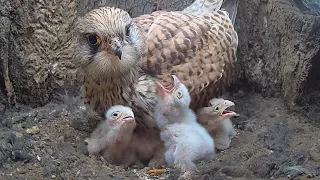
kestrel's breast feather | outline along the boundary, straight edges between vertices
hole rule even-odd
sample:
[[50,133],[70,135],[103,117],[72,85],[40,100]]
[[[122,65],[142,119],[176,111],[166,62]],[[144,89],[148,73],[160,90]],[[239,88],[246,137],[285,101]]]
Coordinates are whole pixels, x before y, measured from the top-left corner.
[[[160,80],[165,85],[169,85],[171,82],[170,74],[175,74],[187,87],[190,92],[192,99],[192,103],[191,107],[203,106],[210,99],[223,90],[226,86],[230,84],[233,67],[233,62],[236,61],[236,51],[238,43],[238,38],[231,21],[225,11],[218,11],[196,16],[183,12],[155,12],[149,15],[140,16],[136,21],[140,23],[140,27],[143,27],[146,33],[146,48],[143,56],[141,60],[141,66],[144,71]],[[142,22],[147,23],[142,26]]]

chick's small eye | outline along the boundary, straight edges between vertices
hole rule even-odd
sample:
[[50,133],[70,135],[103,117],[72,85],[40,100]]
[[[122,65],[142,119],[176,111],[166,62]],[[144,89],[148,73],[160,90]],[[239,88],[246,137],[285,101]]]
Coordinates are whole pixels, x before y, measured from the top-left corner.
[[182,98],[183,94],[181,90],[178,90],[176,94],[176,95],[179,99]]
[[214,107],[215,111],[220,111],[221,107],[221,105],[216,106],[215,109]]
[[113,112],[111,116],[113,117],[111,118],[115,118],[118,117],[120,114],[120,112],[116,111],[117,112]]
[[96,35],[89,35],[87,38],[90,45],[99,45],[101,43],[101,39]]

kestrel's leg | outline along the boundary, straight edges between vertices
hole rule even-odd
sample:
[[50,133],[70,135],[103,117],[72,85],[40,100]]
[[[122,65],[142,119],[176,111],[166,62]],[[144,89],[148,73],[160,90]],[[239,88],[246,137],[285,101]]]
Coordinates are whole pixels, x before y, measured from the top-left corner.
[[173,166],[174,165],[174,161],[173,154],[175,150],[174,148],[171,148],[167,150],[164,155],[165,160],[168,165],[169,166]]
[[150,161],[148,165],[153,168],[160,168],[165,166],[164,150],[164,148],[162,147],[158,147],[157,149],[156,147],[156,152],[154,156]]
[[[170,148],[169,149],[165,151],[165,150],[164,146],[161,146],[161,148],[157,148],[157,152],[156,153],[155,158],[152,159],[149,164],[150,167],[152,167],[154,168],[152,169],[147,172],[149,175],[159,175],[164,173],[168,170],[164,169],[155,169],[154,167],[159,167],[159,165],[165,166],[165,164],[170,165],[168,166],[172,166],[174,165],[173,154],[175,150],[175,144],[172,144]],[[170,137],[173,138],[175,137]],[[174,139],[173,141],[175,141]]]
[[158,148],[158,150],[154,158],[149,162],[149,166],[153,168],[154,169],[149,170],[147,173],[150,175],[160,175],[168,171],[165,169],[156,169],[164,166],[165,166],[164,149],[162,148]]
[[213,136],[215,144],[215,148],[220,150],[224,150],[229,148],[230,146],[231,139],[230,138],[230,133],[233,128],[230,119],[226,119],[221,122],[220,123],[218,127],[214,133],[214,136]]

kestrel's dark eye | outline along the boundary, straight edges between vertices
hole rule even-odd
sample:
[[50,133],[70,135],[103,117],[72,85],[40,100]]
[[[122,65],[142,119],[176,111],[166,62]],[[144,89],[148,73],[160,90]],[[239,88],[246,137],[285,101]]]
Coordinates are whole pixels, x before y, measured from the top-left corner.
[[87,38],[88,41],[90,45],[92,45],[96,46],[100,45],[101,41],[101,39],[96,35],[89,35]]
[[125,28],[126,37],[127,36],[131,35],[130,34],[130,28],[131,24],[127,24]]

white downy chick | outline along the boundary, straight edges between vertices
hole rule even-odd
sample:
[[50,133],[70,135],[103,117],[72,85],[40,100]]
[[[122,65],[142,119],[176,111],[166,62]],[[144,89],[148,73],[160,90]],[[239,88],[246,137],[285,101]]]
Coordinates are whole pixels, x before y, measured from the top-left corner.
[[236,105],[232,102],[221,98],[214,98],[210,100],[210,106],[201,108],[197,111],[198,121],[200,124],[204,126],[213,138],[215,143],[215,148],[216,148],[220,150],[224,150],[230,147],[230,143],[232,138],[236,136],[236,132],[234,128],[230,119],[230,118],[235,116],[239,116],[240,115],[232,111],[227,110],[227,108]]
[[183,83],[174,75],[172,75],[174,82],[172,90],[168,90],[159,83],[157,83],[159,98],[155,111],[154,118],[160,130],[160,138],[164,141],[165,151],[165,160],[168,166],[174,166],[186,173],[197,170],[196,161],[205,159],[212,160],[215,154],[214,143],[212,138],[203,126],[202,126],[197,122],[195,113],[189,108],[191,100],[189,92]]
[[97,128],[93,132],[90,138],[87,138],[86,141],[88,143],[87,147],[89,154],[101,154],[105,159],[110,161],[114,163],[118,163],[121,164],[125,159],[124,155],[125,151],[131,142],[134,130],[136,126],[136,123],[132,109],[128,107],[120,105],[116,105],[108,109],[105,116],[106,120],[100,123]]

